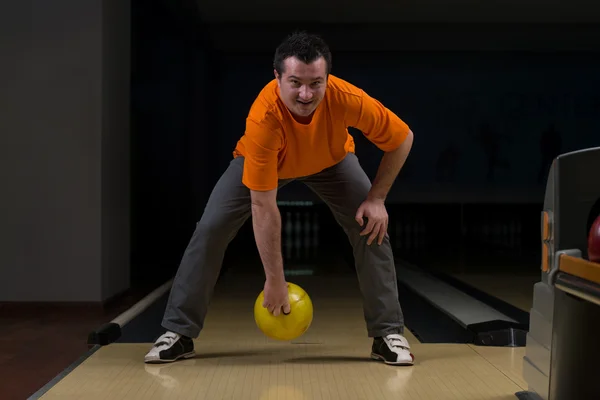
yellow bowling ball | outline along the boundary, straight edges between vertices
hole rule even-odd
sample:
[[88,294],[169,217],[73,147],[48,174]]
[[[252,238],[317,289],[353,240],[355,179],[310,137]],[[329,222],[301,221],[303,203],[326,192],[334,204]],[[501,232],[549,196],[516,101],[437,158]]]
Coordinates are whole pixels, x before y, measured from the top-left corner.
[[263,307],[264,295],[264,291],[261,291],[255,302],[254,309],[254,313],[255,321],[258,327],[267,337],[278,340],[292,340],[300,336],[306,332],[312,323],[313,315],[313,307],[311,299],[308,295],[300,286],[287,282],[290,306],[290,314],[284,315],[282,311],[277,317],[271,314],[267,308]]

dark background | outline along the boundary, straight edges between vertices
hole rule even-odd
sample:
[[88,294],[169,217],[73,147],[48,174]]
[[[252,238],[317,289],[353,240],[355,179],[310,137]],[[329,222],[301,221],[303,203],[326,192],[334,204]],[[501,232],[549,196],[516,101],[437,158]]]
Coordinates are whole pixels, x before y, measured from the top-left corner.
[[[236,142],[243,133],[246,115],[259,90],[273,77],[272,58],[276,45],[295,28],[320,33],[333,49],[333,73],[364,89],[404,119],[415,133],[414,149],[389,196],[390,232],[397,256],[415,263],[451,271],[485,272],[491,269],[529,273],[539,271],[540,241],[540,218],[547,175],[552,159],[561,153],[600,145],[600,60],[597,55],[600,30],[596,24],[557,22],[558,14],[527,14],[534,22],[503,19],[491,23],[475,16],[448,22],[436,20],[357,22],[349,15],[337,22],[321,18],[324,22],[277,21],[277,17],[291,16],[283,10],[234,21],[245,14],[231,4],[235,16],[223,21],[214,3],[206,6],[212,20],[193,1],[132,0],[131,89],[132,135],[132,286],[161,282],[173,275],[214,184],[230,162]],[[302,185],[289,185],[279,195],[284,222],[284,243],[287,265],[294,265],[294,260],[335,262],[352,261],[345,237],[323,204],[284,205],[291,201],[317,201]],[[258,260],[249,220],[228,250],[225,268],[244,268],[242,261]],[[354,129],[358,157],[369,176],[374,177],[382,154]],[[298,235],[300,247],[310,244],[312,250],[302,253],[294,244]],[[332,16],[319,8],[314,14]],[[319,220],[318,239],[313,228]]]

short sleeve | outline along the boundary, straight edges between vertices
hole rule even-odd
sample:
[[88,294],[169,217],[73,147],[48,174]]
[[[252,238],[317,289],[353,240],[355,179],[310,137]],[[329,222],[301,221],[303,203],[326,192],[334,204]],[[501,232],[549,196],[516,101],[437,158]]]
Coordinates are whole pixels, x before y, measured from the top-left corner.
[[264,121],[258,122],[249,117],[246,121],[246,131],[242,139],[244,147],[244,167],[242,183],[250,189],[257,191],[269,191],[278,187],[278,156],[282,146],[283,142],[280,130]]
[[346,115],[348,125],[358,129],[374,144],[383,151],[390,151],[394,150],[400,146],[406,138],[410,130],[407,124],[394,113],[377,100],[371,97],[360,89],[360,96],[353,96],[348,101],[348,105]]

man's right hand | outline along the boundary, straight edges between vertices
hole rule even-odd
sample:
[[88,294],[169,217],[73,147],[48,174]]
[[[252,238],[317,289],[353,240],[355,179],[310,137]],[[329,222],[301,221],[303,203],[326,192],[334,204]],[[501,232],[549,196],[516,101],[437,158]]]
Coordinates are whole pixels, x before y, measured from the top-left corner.
[[284,314],[289,314],[291,309],[289,301],[289,297],[287,283],[284,279],[267,279],[264,286],[264,296],[263,307],[267,308],[274,316],[278,316],[282,310]]

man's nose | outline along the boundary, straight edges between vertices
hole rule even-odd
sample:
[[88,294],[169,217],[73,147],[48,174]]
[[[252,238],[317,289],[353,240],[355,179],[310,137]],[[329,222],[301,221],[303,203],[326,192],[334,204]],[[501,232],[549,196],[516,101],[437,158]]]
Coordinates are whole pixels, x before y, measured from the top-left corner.
[[306,86],[302,86],[300,89],[300,93],[299,94],[301,99],[304,100],[310,100],[313,96],[312,91],[308,88]]

